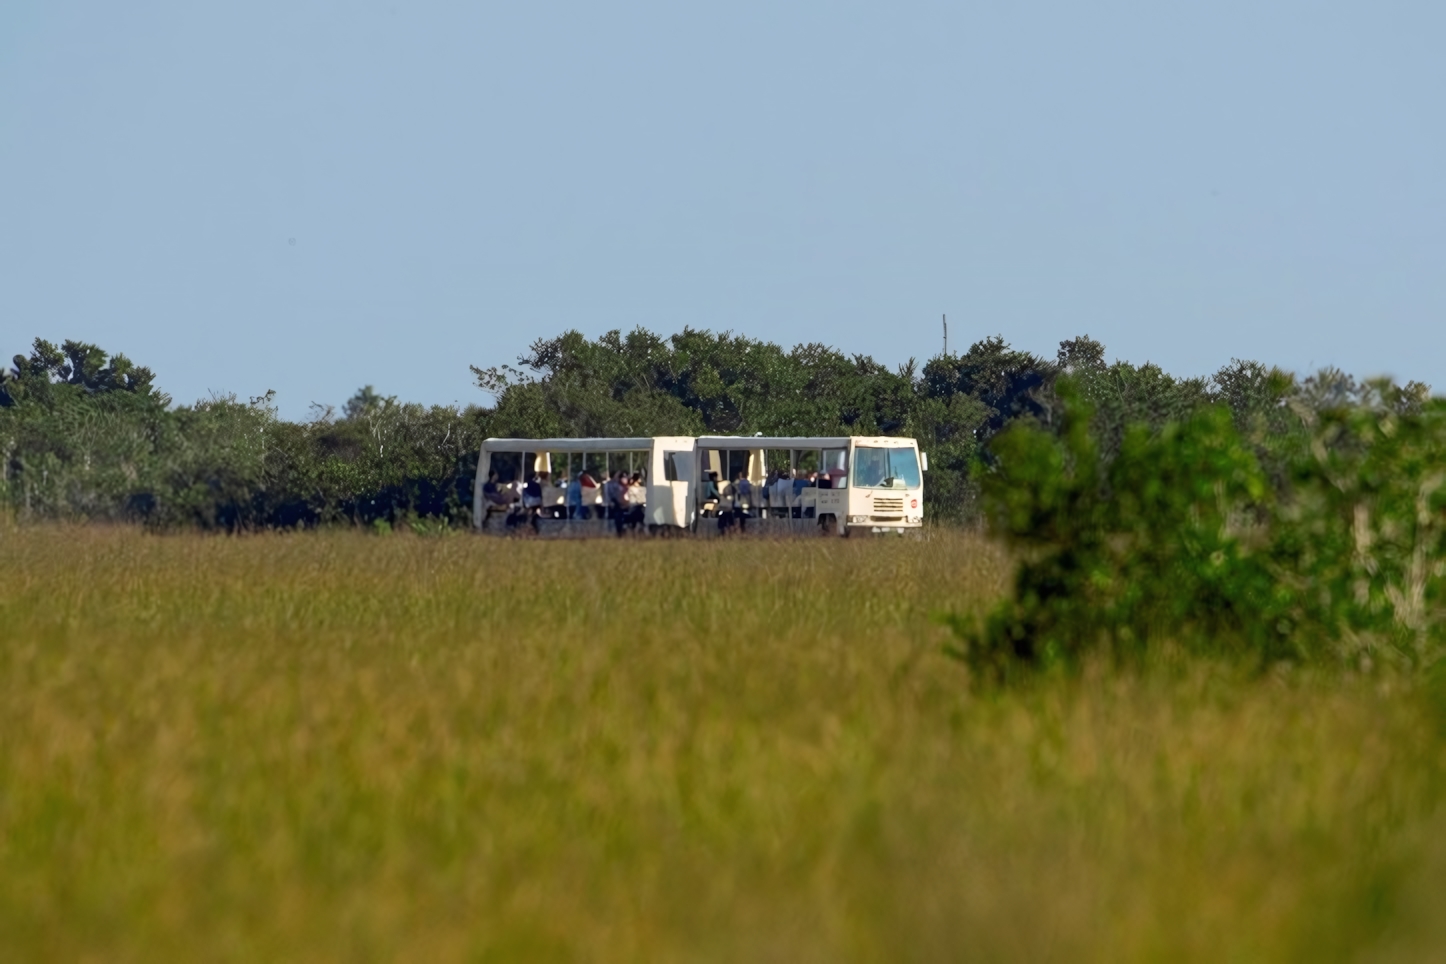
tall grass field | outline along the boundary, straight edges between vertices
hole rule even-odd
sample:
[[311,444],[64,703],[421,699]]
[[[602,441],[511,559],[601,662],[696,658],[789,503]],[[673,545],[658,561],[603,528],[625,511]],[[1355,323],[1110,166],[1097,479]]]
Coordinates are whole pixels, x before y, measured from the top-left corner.
[[982,612],[1008,589],[1011,561],[981,537],[941,531],[921,541],[632,540],[581,542],[329,532],[239,537],[155,536],[125,528],[0,527],[0,961],[1408,961],[1446,959],[1446,724],[1424,685],[1408,680],[1164,658],[1143,670],[1094,665],[1081,674],[1002,688],[972,685],[935,615]]

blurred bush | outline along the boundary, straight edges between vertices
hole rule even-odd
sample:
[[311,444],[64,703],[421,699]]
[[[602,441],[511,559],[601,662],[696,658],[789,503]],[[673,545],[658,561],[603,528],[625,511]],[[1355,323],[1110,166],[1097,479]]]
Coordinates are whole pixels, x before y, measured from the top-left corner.
[[1088,377],[1065,376],[1056,385],[1060,416],[1053,427],[1019,422],[991,442],[989,466],[980,466],[981,508],[991,528],[1015,547],[1021,559],[1012,595],[981,623],[949,618],[963,644],[955,652],[983,676],[1001,678],[1050,667],[1073,668],[1092,652],[1135,661],[1162,644],[1211,653],[1234,653],[1263,662],[1329,660],[1365,667],[1383,662],[1411,669],[1430,667],[1440,654],[1446,464],[1446,403],[1427,399],[1423,385],[1361,384],[1330,371],[1299,384],[1276,373],[1256,372],[1265,388],[1252,407],[1207,402],[1181,419],[1152,424],[1138,419],[1102,432]]

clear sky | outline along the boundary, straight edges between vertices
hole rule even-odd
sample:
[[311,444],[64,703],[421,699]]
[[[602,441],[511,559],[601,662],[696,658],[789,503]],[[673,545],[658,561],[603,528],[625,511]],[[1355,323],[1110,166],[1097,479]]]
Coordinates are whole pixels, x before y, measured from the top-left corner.
[[938,352],[943,312],[956,350],[989,333],[1051,357],[1060,339],[1089,332],[1114,356],[1204,375],[1236,355],[1307,370],[1324,364],[1446,385],[1446,10],[1441,0],[930,3],[639,3],[256,0],[234,3],[5,0],[0,6],[0,354],[25,351],[33,337],[89,339],[151,366],[176,399],[277,389],[283,415],[303,416],[310,401],[339,403],[365,382],[410,401],[481,403],[466,366],[509,362],[533,340],[575,327],[591,335],[640,325],[666,335],[689,325],[782,342],[820,341],[893,363]]

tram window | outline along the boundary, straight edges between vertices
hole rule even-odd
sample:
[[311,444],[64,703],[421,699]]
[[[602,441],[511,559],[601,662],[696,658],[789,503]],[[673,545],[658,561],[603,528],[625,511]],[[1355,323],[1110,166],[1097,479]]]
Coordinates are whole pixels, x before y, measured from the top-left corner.
[[854,482],[856,486],[874,488],[912,488],[921,485],[917,456],[913,448],[893,447],[872,447],[858,446],[855,451]]
[[847,449],[829,449],[822,452],[821,474],[826,474],[830,479],[832,488],[843,488],[847,486]]
[[664,454],[665,481],[671,482],[688,480],[691,476],[690,467],[692,453],[686,452],[671,451]]
[[605,453],[593,452],[583,453],[583,459],[580,463],[583,470],[587,472],[594,481],[600,482],[606,477],[607,459]]
[[739,472],[747,474],[749,466],[750,452],[746,450],[728,450],[727,455],[727,470],[724,478],[730,481],[737,478]]
[[765,474],[770,472],[791,469],[790,451],[781,449],[770,449],[765,451],[764,458]]
[[636,473],[646,476],[647,472],[649,453],[645,450],[615,450],[602,453],[588,453],[589,472],[595,466],[598,474],[594,474],[594,478],[610,477],[613,473],[623,472],[629,475]]
[[507,484],[517,481],[521,475],[523,453],[495,451],[491,453],[490,470],[498,473],[500,484]]

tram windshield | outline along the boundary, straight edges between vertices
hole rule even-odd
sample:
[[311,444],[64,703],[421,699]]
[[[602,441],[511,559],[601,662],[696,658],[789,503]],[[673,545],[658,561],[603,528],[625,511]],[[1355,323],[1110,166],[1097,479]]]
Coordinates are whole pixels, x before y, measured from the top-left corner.
[[856,446],[854,456],[853,484],[858,487],[869,488],[916,488],[920,486],[921,480],[917,454],[913,448],[897,447],[876,447]]

